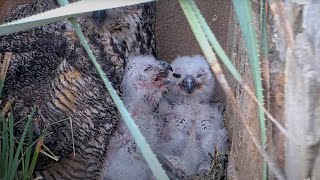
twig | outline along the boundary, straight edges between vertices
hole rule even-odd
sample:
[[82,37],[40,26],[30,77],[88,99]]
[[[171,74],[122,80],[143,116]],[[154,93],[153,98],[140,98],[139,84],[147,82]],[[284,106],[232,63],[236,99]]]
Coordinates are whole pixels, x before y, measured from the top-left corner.
[[73,150],[73,154],[75,157],[75,151],[74,138],[73,129],[73,125],[71,117],[69,117],[70,126],[71,130],[72,144]]

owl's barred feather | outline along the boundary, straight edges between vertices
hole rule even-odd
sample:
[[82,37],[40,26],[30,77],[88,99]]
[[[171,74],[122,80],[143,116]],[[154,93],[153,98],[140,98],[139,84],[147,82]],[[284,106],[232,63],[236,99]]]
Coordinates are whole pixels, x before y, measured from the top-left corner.
[[[72,30],[68,20],[0,37],[0,52],[13,52],[12,62],[9,68],[4,90],[4,102],[16,96],[13,111],[18,120],[30,113],[32,106],[37,108],[33,123],[35,130],[34,134],[38,136],[47,128],[52,134],[46,138],[45,143],[53,153],[62,158],[57,162],[53,162],[41,154],[37,169],[45,179],[96,179],[100,176],[103,160],[107,150],[107,144],[119,119],[116,108],[84,51]],[[133,54],[154,54],[155,50],[153,21],[154,3],[150,3],[108,10],[98,16],[93,12],[77,18],[94,54],[108,77],[119,92],[126,58]],[[4,21],[9,21],[57,7],[57,3],[52,0],[37,0],[20,8]],[[47,125],[69,117],[73,124],[74,140],[76,156],[72,155],[72,148],[71,133],[69,120],[49,126]],[[16,134],[20,134],[24,124],[17,126]]]

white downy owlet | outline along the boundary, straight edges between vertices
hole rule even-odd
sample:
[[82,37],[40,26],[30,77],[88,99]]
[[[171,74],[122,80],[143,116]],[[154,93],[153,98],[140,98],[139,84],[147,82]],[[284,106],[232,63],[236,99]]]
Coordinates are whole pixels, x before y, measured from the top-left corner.
[[[192,177],[201,172],[210,170],[211,159],[209,153],[214,153],[214,147],[217,147],[218,152],[225,152],[229,150],[228,139],[228,134],[224,126],[223,121],[221,103],[215,104],[211,101],[214,91],[214,77],[206,60],[201,55],[197,55],[190,57],[186,56],[175,59],[171,64],[173,71],[173,75],[175,78],[175,83],[168,88],[168,93],[159,104],[160,113],[165,122],[161,135],[160,141],[156,147],[158,155],[167,162],[176,170],[188,177]],[[171,178],[180,178],[174,172]],[[170,171],[175,171],[171,169]]]
[[[126,64],[122,85],[123,93],[123,100],[126,106],[139,127],[142,133],[146,138],[147,142],[153,147],[158,140],[160,132],[162,128],[163,122],[157,117],[157,113],[153,112],[157,109],[159,102],[162,98],[163,93],[166,91],[166,87],[169,82],[167,78],[169,73],[172,69],[170,65],[164,61],[157,60],[152,56],[135,56],[133,57],[129,57]],[[116,132],[109,143],[107,155],[104,172],[104,179],[121,180],[126,179],[143,180],[152,179],[153,176],[148,166],[135,143],[126,125],[123,121],[120,121]]]

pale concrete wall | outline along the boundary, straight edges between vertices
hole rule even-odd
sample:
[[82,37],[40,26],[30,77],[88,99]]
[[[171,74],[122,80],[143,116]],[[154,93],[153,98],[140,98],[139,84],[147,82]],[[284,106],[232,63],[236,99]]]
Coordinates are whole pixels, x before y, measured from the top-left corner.
[[286,154],[287,153],[286,159],[287,163],[286,168],[288,179],[298,180],[299,179],[320,179],[320,92],[320,33],[319,29],[320,25],[320,3],[315,1],[306,2],[296,0],[297,4],[293,4],[290,8],[291,12],[293,13],[298,11],[292,19],[293,23],[297,24],[296,28],[300,29],[300,31],[295,31],[294,37],[295,41],[292,56],[290,56],[290,52],[286,51],[287,61],[287,78],[285,102],[286,107],[286,119],[288,126],[288,130],[295,138],[295,140],[302,146],[297,146],[294,142],[288,141]]

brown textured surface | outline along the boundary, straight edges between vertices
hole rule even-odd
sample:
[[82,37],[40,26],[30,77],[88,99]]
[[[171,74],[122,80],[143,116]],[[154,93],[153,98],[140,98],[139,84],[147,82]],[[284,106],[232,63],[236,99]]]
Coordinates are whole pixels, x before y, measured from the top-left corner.
[[[178,56],[199,54],[203,54],[202,53],[197,43],[179,4],[178,1],[166,0],[162,0],[157,2],[156,29],[156,39],[158,51],[158,57],[165,60],[170,61],[174,60]],[[227,39],[228,25],[231,3],[230,1],[220,0],[211,0],[207,1],[199,0],[195,1],[202,13],[205,17],[209,25],[210,25],[218,40],[222,45],[225,50],[227,49]],[[214,99],[216,101],[225,101],[225,96],[221,87],[217,84],[216,89],[216,93]]]
[[[285,82],[284,63],[279,61],[278,56],[274,56],[269,53],[270,67],[270,79],[272,80],[270,86],[270,111],[276,120],[277,119],[280,124],[284,127],[286,127],[285,123],[284,114],[284,96],[285,96],[284,92],[285,86],[284,88]],[[267,150],[270,155],[276,160],[282,171],[285,167],[285,144],[286,140],[284,136],[274,124],[267,120],[267,127],[268,131],[267,138],[268,147]],[[271,180],[276,178],[269,174]]]
[[[238,115],[233,112],[230,102],[227,102],[226,112],[227,126],[229,130],[232,143],[231,151],[229,159],[234,163],[234,167],[236,171],[238,179],[262,179],[262,157],[253,143]],[[284,67],[283,62],[279,59],[279,55],[275,48],[269,35],[269,57],[270,85],[269,90],[270,94],[269,105],[271,114],[277,119],[279,123],[285,126],[284,117]],[[232,11],[232,14],[229,26],[228,43],[228,48],[229,56],[237,68],[243,78],[244,82],[253,89],[253,84],[249,65],[247,59],[247,55],[240,28]],[[235,81],[228,72],[227,76],[239,105],[240,110],[243,114],[247,123],[257,139],[260,139],[260,131],[257,113],[257,106],[249,97],[236,81]],[[283,135],[275,125],[268,120],[266,120],[267,134],[267,152],[279,165],[280,171],[283,170],[285,164],[284,160],[285,156],[284,150],[285,140]],[[258,29],[257,16],[259,16],[259,5],[253,2],[252,6],[254,13],[253,13],[255,20],[253,24],[257,30]],[[275,179],[273,173],[269,170],[269,179]]]
[[[226,113],[225,115],[227,120],[230,137],[232,143],[229,161],[233,161],[237,173],[238,179],[261,179],[262,171],[262,159],[238,114],[235,114],[231,104],[227,102]],[[242,36],[238,36],[242,33],[233,12],[229,27],[229,35],[228,39],[229,51],[229,56],[242,76],[245,83],[253,89],[252,75],[250,69],[247,59],[247,56],[244,42]],[[234,80],[231,75],[227,73],[227,77],[234,92],[235,97],[246,122],[249,126],[255,137],[259,139],[260,135],[256,106],[253,101],[251,101],[247,93],[240,87],[239,83]]]

